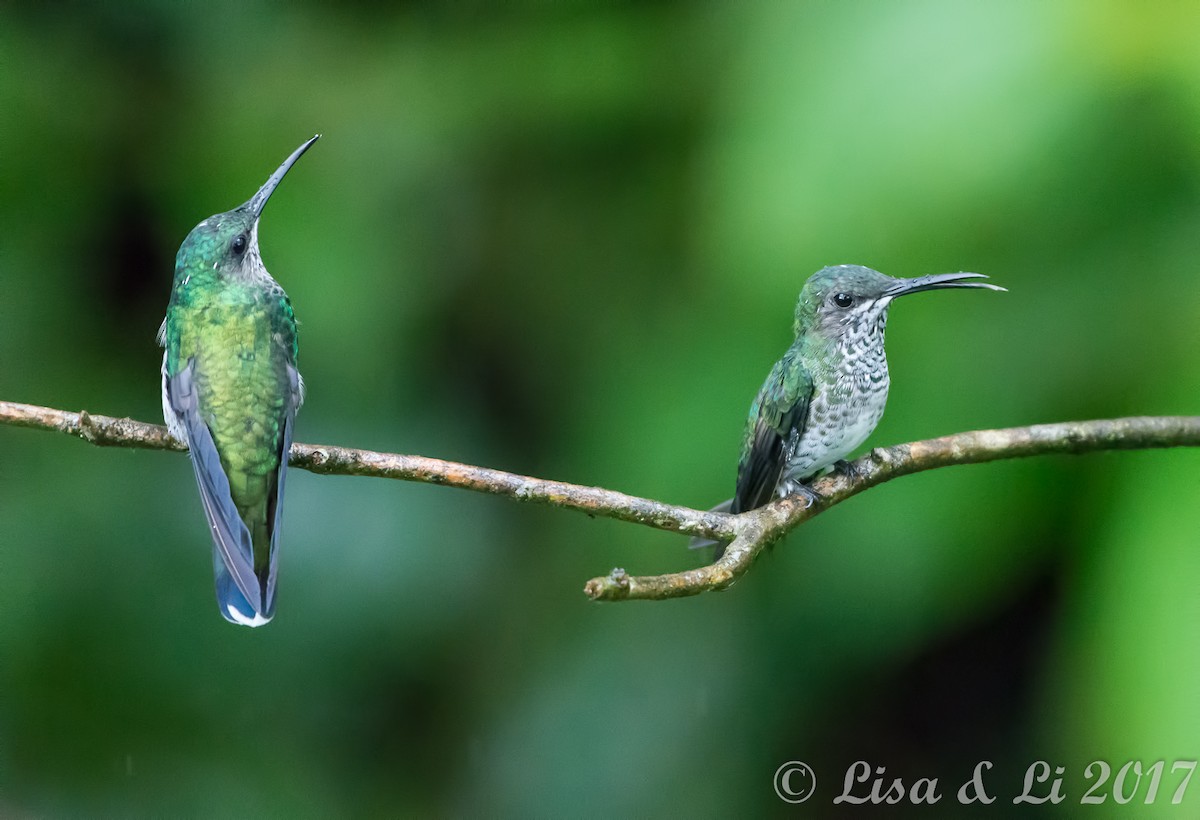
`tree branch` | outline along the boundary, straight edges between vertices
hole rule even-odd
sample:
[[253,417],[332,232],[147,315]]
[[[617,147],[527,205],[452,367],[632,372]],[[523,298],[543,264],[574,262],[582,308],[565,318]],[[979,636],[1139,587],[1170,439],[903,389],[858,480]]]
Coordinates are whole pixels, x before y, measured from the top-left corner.
[[[875,449],[846,467],[812,483],[817,499],[807,507],[803,498],[786,498],[740,515],[701,511],[603,489],[542,479],[437,459],[323,445],[293,444],[288,464],[319,474],[373,476],[437,484],[510,497],[515,500],[547,504],[685,534],[731,541],[721,559],[705,567],[658,576],[631,576],[620,568],[586,583],[584,593],[594,600],[665,599],[724,589],[741,577],[761,552],[796,526],[850,497],[894,478],[940,467],[1054,453],[1082,453],[1107,450],[1200,446],[1200,416],[1175,416],[1069,422],[960,433],[939,438]],[[100,446],[119,446],[182,451],[187,448],[170,436],[164,427],[131,420],[0,401],[0,424],[61,431]]]
[[1200,446],[1200,416],[1140,417],[1056,423],[1013,428],[965,432],[923,441],[877,448],[841,469],[816,480],[810,486],[818,498],[808,507],[802,497],[781,498],[761,508],[733,516],[736,537],[718,562],[694,570],[657,576],[630,577],[623,569],[615,569],[607,576],[591,579],[585,586],[585,594],[595,600],[661,599],[688,596],[728,587],[743,575],[761,552],[795,527],[854,495],[892,479],[934,468],[1048,454],[1077,454],[1106,450]]
[[[699,511],[604,489],[530,477],[492,469],[419,456],[393,454],[335,446],[293,443],[288,465],[318,474],[371,476],[435,484],[510,497],[518,501],[535,502],[702,537],[733,537],[733,516],[724,513]],[[185,451],[186,447],[170,435],[165,427],[124,418],[71,412],[38,406],[0,401],[0,424],[60,431],[97,445]]]

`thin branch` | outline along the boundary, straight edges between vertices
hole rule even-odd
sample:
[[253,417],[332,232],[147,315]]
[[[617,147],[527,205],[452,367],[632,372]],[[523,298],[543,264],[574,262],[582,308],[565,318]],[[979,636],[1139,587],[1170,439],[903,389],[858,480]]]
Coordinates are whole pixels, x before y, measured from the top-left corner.
[[[1060,423],[962,433],[929,440],[875,449],[844,468],[812,483],[817,499],[807,507],[802,498],[785,498],[741,515],[701,511],[603,489],[523,476],[502,471],[424,457],[393,454],[331,446],[292,444],[289,465],[321,474],[374,476],[444,485],[570,509],[692,535],[731,541],[721,559],[705,567],[659,576],[632,576],[620,569],[587,582],[584,592],[594,600],[667,599],[727,588],[743,575],[761,552],[796,526],[850,497],[893,478],[940,467],[1055,453],[1082,453],[1107,450],[1200,446],[1200,417],[1141,417]],[[186,449],[161,426],[136,421],[0,401],[0,424],[57,430],[99,445],[171,450]]]
[[796,526],[854,495],[892,479],[934,468],[1048,454],[1077,454],[1107,450],[1200,446],[1200,416],[1174,417],[1131,417],[1106,420],[1067,422],[1002,429],[965,432],[933,439],[875,449],[843,468],[813,482],[811,488],[818,498],[808,507],[800,497],[785,498],[734,517],[737,536],[720,560],[699,569],[657,576],[633,577],[620,568],[586,583],[584,593],[595,600],[651,600],[687,596],[726,588],[742,576],[760,553]]
[[[582,511],[590,515],[613,518],[660,529],[705,537],[731,538],[734,534],[733,516],[725,513],[700,511],[604,489],[530,477],[493,469],[418,456],[394,454],[334,446],[293,443],[288,465],[320,474],[370,476],[437,484]],[[187,448],[168,433],[166,427],[128,419],[59,410],[40,406],[0,401],[0,424],[60,431],[100,446],[116,446],[183,451]]]

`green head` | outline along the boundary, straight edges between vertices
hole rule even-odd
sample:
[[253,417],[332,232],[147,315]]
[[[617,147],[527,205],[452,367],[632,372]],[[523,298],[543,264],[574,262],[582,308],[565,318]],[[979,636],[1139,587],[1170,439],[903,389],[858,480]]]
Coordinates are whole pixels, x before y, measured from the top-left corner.
[[249,200],[233,210],[212,216],[198,224],[186,237],[177,254],[176,272],[186,274],[215,272],[217,278],[253,279],[267,276],[259,251],[257,230],[258,222],[265,205],[283,178],[299,158],[319,138],[319,134],[309,139],[292,153]]
[[979,273],[951,273],[903,279],[894,278],[865,267],[853,265],[842,265],[824,268],[811,276],[802,289],[796,308],[794,329],[797,337],[813,331],[831,339],[883,330],[890,304],[897,297],[927,290],[953,288],[981,288],[1002,291],[1006,289],[990,284],[963,280],[987,278]]

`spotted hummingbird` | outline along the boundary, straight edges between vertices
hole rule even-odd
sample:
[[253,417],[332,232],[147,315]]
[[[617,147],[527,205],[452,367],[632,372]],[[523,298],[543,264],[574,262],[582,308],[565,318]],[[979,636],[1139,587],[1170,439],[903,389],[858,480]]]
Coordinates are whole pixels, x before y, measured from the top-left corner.
[[[795,340],[780,360],[774,365],[750,408],[738,469],[734,498],[717,508],[739,513],[760,507],[774,498],[798,494],[813,499],[807,483],[842,460],[865,441],[883,416],[890,382],[883,338],[889,308],[896,297],[929,290],[949,288],[981,288],[1004,291],[1000,286],[964,280],[987,278],[978,273],[956,273],[897,279],[862,266],[842,265],[824,268],[811,276],[803,287],[796,306],[794,322]],[[724,552],[725,544],[693,538],[692,548],[716,545],[715,560]]]
[[206,218],[189,233],[178,251],[169,303],[158,341],[165,349],[162,366],[163,409],[165,421],[174,437],[187,444],[212,538],[216,593],[221,614],[231,622],[253,627],[268,623],[274,615],[282,502],[294,419],[305,392],[297,366],[297,324],[288,296],[262,265],[257,228],[264,206],[290,168],[321,135],[316,135],[296,149],[249,200],[233,210]]

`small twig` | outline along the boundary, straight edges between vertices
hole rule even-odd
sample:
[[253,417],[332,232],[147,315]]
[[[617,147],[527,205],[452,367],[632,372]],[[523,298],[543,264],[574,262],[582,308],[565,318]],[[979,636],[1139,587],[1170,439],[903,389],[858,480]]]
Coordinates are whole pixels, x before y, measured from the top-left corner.
[[[732,541],[721,559],[708,566],[660,576],[632,576],[620,569],[589,581],[583,591],[594,600],[667,599],[727,588],[741,577],[764,549],[804,521],[865,490],[896,477],[947,466],[1045,454],[1200,445],[1200,417],[1135,417],[966,432],[934,439],[876,449],[852,463],[850,470],[833,473],[812,483],[817,499],[807,507],[800,498],[781,499],[757,510],[736,515],[696,510],[599,488],[553,481],[436,459],[330,446],[292,444],[289,465],[321,474],[374,476],[444,485],[571,509],[691,535]],[[0,401],[0,424],[57,430],[101,446],[123,446],[180,451],[186,449],[161,426],[130,420]]]

